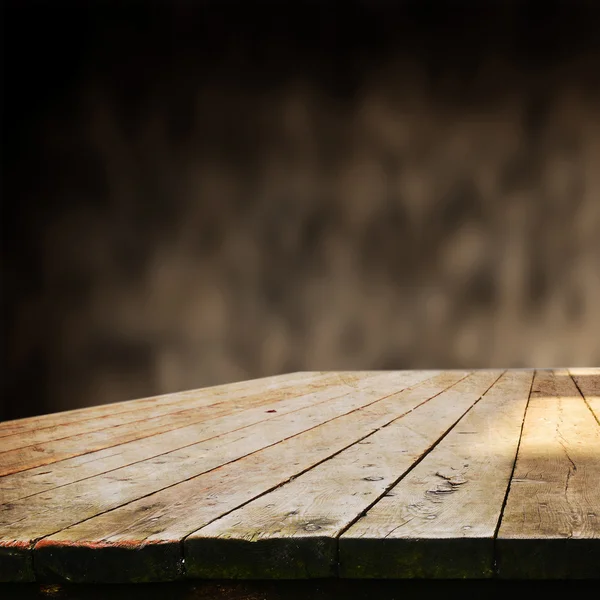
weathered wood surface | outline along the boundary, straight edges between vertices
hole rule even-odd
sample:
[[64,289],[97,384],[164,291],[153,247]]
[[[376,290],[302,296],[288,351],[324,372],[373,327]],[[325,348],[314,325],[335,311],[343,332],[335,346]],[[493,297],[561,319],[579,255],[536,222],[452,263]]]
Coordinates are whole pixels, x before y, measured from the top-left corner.
[[569,371],[585,401],[590,408],[599,424],[600,422],[600,368],[598,369],[570,369]]
[[10,435],[0,438],[0,476],[39,466],[46,465],[75,456],[180,428],[186,425],[272,402],[299,396],[306,396],[319,389],[327,394],[336,393],[340,386],[329,389],[337,379],[344,386],[352,385],[353,375],[349,374],[343,379],[339,375],[316,377],[311,381],[286,385],[274,385],[253,393],[249,389],[235,391],[229,396],[224,396],[222,391],[218,394],[180,394],[175,398],[169,398],[157,407],[142,403],[141,407],[112,416],[108,415],[62,425],[56,425]]
[[[149,563],[160,569],[160,578],[177,578],[182,568],[181,539],[199,527],[261,494],[267,492],[355,442],[420,401],[421,397],[399,402],[394,396],[380,400],[384,386],[378,391],[372,382],[369,391],[362,397],[358,394],[315,412],[303,414],[296,421],[282,422],[271,431],[260,430],[222,450],[217,447],[206,459],[213,464],[224,465],[213,470],[194,464],[194,472],[205,471],[201,475],[137,500],[49,537],[36,545],[36,567],[51,574],[67,572],[72,579],[88,576],[94,567],[97,579],[124,576],[141,580],[146,578]],[[90,550],[99,546],[105,547],[107,557],[114,556],[116,560],[109,565],[87,564]],[[405,377],[404,383],[397,379],[396,384],[402,388],[421,379],[422,375]],[[281,443],[270,445],[271,438]],[[127,552],[122,552],[122,545],[127,545]],[[228,455],[237,460],[222,459]],[[164,565],[170,566],[168,571],[163,570]],[[146,483],[144,491],[150,491]]]
[[[199,395],[205,398],[209,397],[230,399],[250,393],[257,392],[261,393],[287,385],[295,385],[304,381],[315,381],[321,375],[329,375],[325,373],[307,372],[303,372],[285,376],[276,376],[195,390],[191,390],[131,401],[126,401],[20,419],[0,422],[0,437],[33,430],[60,425],[66,425],[71,423],[131,412],[184,401],[191,396]],[[335,372],[334,376],[344,376]],[[346,375],[355,375],[350,373]]]
[[[76,464],[86,464],[101,459],[100,469],[106,466],[105,457],[115,457],[132,449],[135,453],[133,463],[153,455],[143,456],[142,447],[147,446],[161,453],[170,451],[169,440],[175,440],[178,448],[257,422],[268,419],[275,415],[293,411],[346,394],[358,384],[349,375],[337,384],[336,378],[324,380],[319,379],[312,383],[254,394],[227,402],[181,411],[177,409],[160,417],[119,425],[85,434],[74,432],[73,436],[13,451],[0,452],[0,475],[7,475],[60,462],[56,469],[48,468],[39,469],[35,477],[45,472],[47,481],[57,484],[57,470],[64,472],[65,466],[72,474],[71,465],[66,459],[85,455]],[[133,445],[129,442],[148,438],[148,444]],[[108,448],[112,449],[97,456],[96,452]],[[36,478],[32,483],[39,485],[42,480]],[[370,380],[367,376],[362,379],[363,384]],[[114,469],[117,458],[110,461]],[[84,477],[90,476],[89,467]],[[0,489],[5,487],[0,479]],[[18,483],[16,489],[23,490]],[[32,482],[29,472],[28,481]]]
[[340,568],[345,577],[414,577],[441,578],[488,577],[493,574],[493,541],[513,468],[532,379],[531,372],[513,373],[509,372],[466,414],[425,458],[340,539]]
[[600,577],[600,478],[599,369],[566,370],[343,372],[299,373],[0,424],[0,581],[143,582],[205,578],[218,579],[395,578]]
[[[553,373],[537,373],[524,425],[516,467],[498,535],[498,569],[500,576],[510,578],[545,578],[600,577],[600,426],[566,370]],[[528,557],[527,561],[522,560],[524,551]]]
[[[223,404],[227,407],[231,407],[231,401],[240,397],[247,401],[247,390],[235,392],[228,396],[224,396],[223,391],[211,393],[199,393],[197,398],[191,394],[183,393],[167,399],[156,406],[143,405],[133,410],[99,416],[90,419],[78,420],[74,422],[49,425],[40,428],[30,429],[4,436],[0,440],[0,452],[7,452],[11,450],[44,444],[49,441],[60,440],[92,432],[109,430],[113,427],[131,424],[132,428],[143,426],[148,422],[164,415],[172,419],[178,417],[189,418],[195,414],[191,412],[201,408],[214,408],[219,404]],[[285,387],[277,386],[272,390],[263,389],[251,396],[261,401],[266,397],[278,398],[284,390],[298,396],[305,391],[312,391],[319,383],[319,377],[315,380],[309,381],[305,384],[292,384]]]
[[[207,473],[217,478],[229,462],[244,475],[243,466],[234,461],[285,440],[288,446],[301,433],[375,402],[411,384],[430,377],[434,373],[420,372],[402,372],[379,375],[373,378],[367,377],[349,386],[352,391],[329,402],[274,417],[264,423],[259,423],[195,444],[89,478],[4,505],[0,513],[0,543],[10,544],[10,559],[18,564],[23,578],[31,578],[31,551],[35,542],[74,524],[141,498],[140,503],[150,494],[182,482],[186,485],[193,484],[199,475]],[[186,513],[188,508],[180,502],[180,490],[167,490],[176,500],[179,509]],[[303,453],[302,444],[296,444],[295,452]],[[361,415],[354,415],[354,419],[361,425]],[[348,445],[355,441],[346,435]],[[259,463],[255,468],[262,469]]]
[[327,577],[335,573],[337,554],[336,538],[356,517],[364,512],[392,486],[490,387],[501,373],[485,373],[474,375],[443,391],[456,380],[443,376],[427,389],[423,386],[417,387],[410,396],[422,397],[423,392],[432,399],[409,412],[291,482],[218,520],[186,539],[186,555],[190,562],[190,573],[201,578],[237,577],[263,579],[279,573],[288,578]]

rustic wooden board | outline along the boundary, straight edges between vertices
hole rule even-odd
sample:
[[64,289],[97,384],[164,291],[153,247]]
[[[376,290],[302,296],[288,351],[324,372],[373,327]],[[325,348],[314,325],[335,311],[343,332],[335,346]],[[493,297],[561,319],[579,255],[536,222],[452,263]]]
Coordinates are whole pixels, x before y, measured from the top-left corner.
[[[328,385],[321,381],[314,384],[299,386],[303,395],[297,396],[288,389],[274,395],[270,392],[225,404],[197,409],[195,417],[176,415],[170,420],[164,416],[156,427],[114,427],[109,434],[89,434],[43,445],[46,463],[42,466],[25,470],[0,478],[0,495],[7,503],[65,485],[176,450],[286,414],[341,397],[352,391],[368,386],[373,377],[364,376],[359,379],[346,378],[344,384]],[[14,469],[35,464],[36,457],[25,448],[20,454],[16,453],[11,464],[4,465],[4,472]],[[93,451],[97,446],[104,450]],[[273,397],[280,399],[273,403]]]
[[337,575],[337,536],[381,497],[482,396],[502,373],[478,373],[460,382],[438,395],[432,395],[447,385],[447,380],[438,388],[428,385],[415,388],[414,393],[433,398],[379,430],[288,483],[217,520],[185,539],[186,568],[188,576],[202,578],[284,579],[329,577]]
[[[341,375],[345,373],[311,372],[298,372],[250,380],[167,394],[135,400],[131,400],[95,406],[0,422],[0,437],[31,430],[92,419],[106,415],[111,415],[150,408],[163,404],[172,402],[177,403],[182,398],[188,398],[199,394],[231,398],[237,395],[263,391],[289,384],[293,385],[322,376]],[[345,372],[349,375],[357,372]]]
[[[358,578],[483,578],[493,576],[493,541],[515,460],[525,411],[532,381],[532,372],[507,372],[456,425],[426,457],[362,518],[346,531],[339,540],[340,576]],[[415,430],[421,432],[429,425],[422,421]]]
[[50,441],[63,439],[99,431],[105,431],[116,426],[122,426],[130,423],[133,428],[142,426],[148,421],[162,416],[171,417],[193,415],[193,410],[220,405],[230,406],[233,399],[259,399],[267,395],[273,399],[283,392],[298,395],[305,393],[303,390],[311,391],[316,386],[330,382],[338,377],[322,375],[315,377],[289,383],[271,384],[270,389],[256,389],[253,394],[248,388],[228,393],[224,391],[206,392],[199,392],[195,394],[183,393],[168,398],[152,405],[132,406],[130,410],[114,414],[110,413],[69,423],[62,422],[38,428],[21,431],[0,438],[0,455],[12,450],[44,444]]
[[[175,484],[190,479],[198,487],[199,475],[217,469],[210,477],[220,481],[221,474],[232,467],[222,466],[259,451],[263,448],[287,440],[279,446],[285,452],[286,444],[300,451],[299,434],[334,419],[334,431],[340,418],[346,414],[358,422],[355,427],[361,426],[361,415],[368,414],[358,410],[398,390],[432,377],[432,372],[393,372],[378,376],[361,390],[359,382],[351,393],[339,399],[275,418],[198,444],[76,483],[65,486],[3,506],[0,515],[0,539],[13,544],[10,554],[11,561],[20,560],[22,564],[20,576],[24,579],[32,578],[30,549],[35,541],[106,511],[112,511],[108,516],[121,514],[113,510],[128,503],[136,510],[134,499],[143,498],[137,502],[146,503],[149,496],[162,489],[172,505],[172,514],[181,514],[181,524],[186,524],[185,518],[196,506],[186,506],[180,500],[190,482],[184,483],[181,489]],[[0,553],[0,580],[14,575],[5,569],[7,562],[6,553]],[[153,540],[144,542],[144,547],[151,555]],[[241,470],[240,477],[245,473],[240,460],[233,470]],[[323,452],[327,450],[323,439],[319,448]],[[362,427],[369,427],[367,418]],[[271,449],[274,457],[278,454]]]
[[[147,580],[159,576],[148,566],[159,564],[165,570],[160,573],[160,579],[179,577],[182,558],[181,539],[203,525],[310,468],[392,420],[421,401],[423,396],[404,398],[399,393],[363,407],[307,430],[298,435],[280,437],[281,442],[212,471],[138,500],[63,531],[38,543],[35,549],[35,567],[47,576],[68,575],[72,581],[104,580],[108,577],[121,581]],[[100,551],[104,557],[102,561],[93,561]],[[174,553],[178,553],[179,561],[173,561]],[[162,551],[163,559],[157,558]]]
[[600,424],[600,368],[598,369],[569,369],[570,374],[574,380],[579,390],[584,397],[587,404]]
[[252,579],[285,578],[345,581],[372,578],[538,578],[600,578],[600,369],[566,369],[562,370],[440,371],[299,373],[0,424],[0,459],[0,537],[0,581],[140,582],[208,578]]
[[[272,414],[291,412],[333,398],[339,397],[354,389],[356,385],[365,386],[373,377],[353,377],[347,376],[341,385],[332,385],[340,378],[334,377],[280,390],[273,390],[229,401],[139,421],[53,441],[0,454],[0,476],[14,474],[37,467],[44,467],[37,470],[45,475],[39,480],[32,474],[24,474],[29,482],[28,488],[41,485],[45,481],[57,482],[57,471],[65,473],[64,464],[55,469],[46,467],[54,463],[82,455],[86,456],[80,464],[96,460],[92,453],[105,449],[110,449],[105,455],[118,457],[123,449],[127,451],[132,447],[124,444],[150,438],[144,447],[154,449],[148,457],[166,452],[162,444],[175,437],[182,442],[170,449],[175,449],[217,435],[219,431],[228,431],[270,418]],[[0,481],[0,490],[11,485],[10,479],[5,485]],[[94,465],[92,469],[105,467],[104,461],[100,466]],[[67,472],[73,474],[71,468],[67,466]],[[139,461],[140,457],[136,456],[134,460]],[[268,414],[267,410],[276,410]]]
[[515,470],[497,539],[497,559],[499,576],[506,578],[600,578],[600,427],[566,371],[551,372],[537,372],[525,421]]

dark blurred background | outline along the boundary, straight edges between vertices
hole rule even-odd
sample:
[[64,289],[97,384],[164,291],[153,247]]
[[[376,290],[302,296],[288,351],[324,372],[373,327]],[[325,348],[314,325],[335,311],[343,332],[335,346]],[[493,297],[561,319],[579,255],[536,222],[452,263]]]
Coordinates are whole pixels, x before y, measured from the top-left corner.
[[226,1],[13,1],[3,3],[2,220],[2,419],[10,419],[298,370],[600,366],[600,2],[455,1],[237,2]]

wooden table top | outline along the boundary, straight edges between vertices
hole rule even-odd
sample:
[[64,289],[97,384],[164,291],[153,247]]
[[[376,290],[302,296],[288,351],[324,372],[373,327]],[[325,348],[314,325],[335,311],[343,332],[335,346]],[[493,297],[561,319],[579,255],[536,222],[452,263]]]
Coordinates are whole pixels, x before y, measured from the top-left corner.
[[198,579],[415,578],[600,578],[600,368],[563,370],[303,372],[0,423],[0,582],[138,582]]

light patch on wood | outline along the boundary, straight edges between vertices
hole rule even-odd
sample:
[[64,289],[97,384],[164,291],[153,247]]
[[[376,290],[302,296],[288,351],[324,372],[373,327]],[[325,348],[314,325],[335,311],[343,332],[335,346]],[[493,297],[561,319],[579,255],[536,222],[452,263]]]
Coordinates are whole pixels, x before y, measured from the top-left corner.
[[516,466],[498,536],[498,569],[501,577],[551,578],[600,576],[600,427],[573,383],[568,371],[537,371],[526,417]]
[[[513,468],[532,379],[532,372],[507,372],[457,424],[431,452],[340,538],[341,575],[345,577],[422,577],[435,578],[491,577],[493,573],[493,540]],[[381,548],[374,542],[383,540],[385,544]],[[377,558],[384,547],[385,557]],[[419,430],[428,425],[421,423]]]
[[[396,481],[480,398],[499,376],[500,372],[476,373],[436,396],[433,384],[439,384],[439,391],[449,383],[445,374],[416,389],[414,393],[427,391],[430,400],[354,445],[283,486],[255,500],[187,537],[185,543],[188,576],[203,578],[227,578],[233,576],[248,578],[291,577],[326,577],[335,572],[337,536]],[[320,552],[321,558],[318,564],[313,557]],[[298,538],[304,538],[303,544],[298,545]],[[325,541],[329,542],[325,553]],[[252,542],[244,545],[240,541]]]
[[[262,578],[351,577],[506,578],[596,578],[600,576],[600,423],[597,419],[600,369],[524,370],[496,371],[315,372],[244,382],[197,391],[164,396],[170,413],[50,440],[50,430],[61,423],[57,414],[0,425],[0,445],[20,430],[38,443],[0,454],[0,469],[13,452],[22,471],[0,478],[0,581],[21,581],[126,582],[171,581],[188,577]],[[100,421],[116,407],[115,417],[161,406],[158,398],[62,413],[69,428]]]

